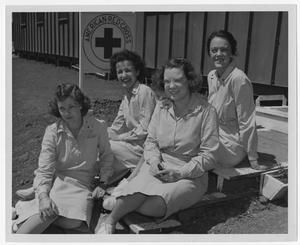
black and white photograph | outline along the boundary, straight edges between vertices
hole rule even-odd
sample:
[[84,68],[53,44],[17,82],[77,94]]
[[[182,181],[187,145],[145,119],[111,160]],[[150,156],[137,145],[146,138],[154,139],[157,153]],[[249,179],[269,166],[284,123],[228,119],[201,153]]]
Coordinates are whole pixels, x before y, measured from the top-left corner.
[[225,4],[221,5],[195,4],[185,5],[182,1],[181,5],[66,5],[62,6],[40,5],[6,5],[5,12],[5,84],[6,88],[5,113],[5,192],[2,196],[5,201],[5,242],[131,242],[135,241],[156,242],[295,242],[298,238],[298,213],[297,108],[297,51],[297,18],[299,7],[296,3],[284,4]]

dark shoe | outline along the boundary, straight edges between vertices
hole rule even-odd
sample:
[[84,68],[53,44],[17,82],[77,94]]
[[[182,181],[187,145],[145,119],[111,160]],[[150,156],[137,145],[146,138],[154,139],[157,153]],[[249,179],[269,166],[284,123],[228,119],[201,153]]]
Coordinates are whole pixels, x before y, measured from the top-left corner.
[[16,191],[16,195],[22,199],[23,200],[31,200],[35,198],[35,192],[33,187],[30,187],[30,188],[18,190]]

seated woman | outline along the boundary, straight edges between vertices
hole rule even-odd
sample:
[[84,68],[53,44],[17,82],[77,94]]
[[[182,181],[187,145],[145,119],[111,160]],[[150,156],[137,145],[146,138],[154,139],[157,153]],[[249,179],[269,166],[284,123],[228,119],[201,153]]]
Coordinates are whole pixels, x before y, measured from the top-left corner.
[[211,33],[208,39],[207,46],[207,51],[215,68],[207,76],[209,91],[208,101],[215,107],[218,114],[219,122],[220,150],[219,148],[218,161],[224,167],[232,167],[238,164],[246,157],[248,157],[251,167],[255,169],[265,169],[266,167],[258,164],[257,160],[258,158],[257,150],[258,140],[256,128],[255,111],[255,107],[253,95],[253,90],[251,82],[244,72],[237,68],[233,58],[237,52],[237,43],[232,34],[223,30]]
[[186,59],[179,58],[168,61],[161,71],[161,80],[166,94],[172,102],[168,106],[158,102],[148,128],[148,135],[145,142],[144,153],[144,162],[136,176],[131,179],[117,198],[116,204],[111,212],[107,217],[104,222],[99,221],[97,233],[114,233],[116,223],[125,215],[131,212],[135,211],[145,215],[164,219],[173,213],[191,206],[200,200],[206,191],[208,184],[208,177],[207,170],[214,168],[215,164],[215,160],[214,155],[219,145],[218,134],[217,115],[214,108],[210,105],[198,94],[193,92],[192,83],[194,86],[196,77],[192,66]]
[[90,224],[93,202],[92,198],[95,194],[91,188],[95,174],[100,170],[100,175],[103,176],[102,180],[107,182],[106,176],[110,176],[112,172],[113,155],[109,143],[106,125],[104,121],[96,119],[88,111],[90,107],[90,101],[75,84],[62,84],[57,86],[54,98],[49,105],[51,114],[57,117],[57,121],[47,127],[43,138],[41,150],[38,163],[38,169],[35,171],[34,186],[36,198],[23,204],[31,209],[25,209],[25,213],[20,214],[18,222],[20,226],[16,233],[42,233],[49,225],[53,223],[65,229],[75,229],[86,223]]
[[150,120],[155,107],[156,101],[155,95],[151,88],[141,83],[144,81],[145,75],[145,68],[144,63],[139,55],[131,51],[125,50],[114,54],[111,58],[111,73],[116,76],[124,89],[124,95],[117,116],[108,131],[111,147],[115,157],[114,166],[114,175],[109,182],[111,183],[121,179],[129,170],[133,170],[137,165],[143,153],[143,145],[147,135],[147,131]]

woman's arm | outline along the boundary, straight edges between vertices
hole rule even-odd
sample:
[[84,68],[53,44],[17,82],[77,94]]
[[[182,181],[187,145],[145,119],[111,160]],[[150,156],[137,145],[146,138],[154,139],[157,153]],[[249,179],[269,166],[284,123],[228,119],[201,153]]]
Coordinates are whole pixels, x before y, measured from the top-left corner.
[[35,172],[36,176],[35,176],[33,185],[38,196],[44,195],[48,195],[51,189],[53,181],[53,178],[55,170],[55,166],[57,158],[56,145],[56,125],[51,125],[46,128],[42,143],[41,150],[39,157],[38,164],[38,168]]
[[43,138],[41,150],[38,164],[38,168],[35,172],[36,175],[34,179],[33,186],[37,194],[39,202],[39,211],[42,218],[52,217],[58,214],[57,208],[54,202],[50,199],[49,195],[53,182],[53,178],[55,170],[55,166],[57,159],[56,144],[57,140],[56,127],[54,124],[47,127]]
[[215,110],[212,106],[208,106],[210,107],[205,111],[205,114],[201,123],[201,143],[200,143],[198,155],[194,157],[186,164],[182,167],[179,171],[180,178],[194,178],[199,177],[209,170],[213,169],[216,165],[216,156],[219,145],[218,123],[217,114]]
[[240,137],[240,141],[243,145],[245,150],[248,154],[249,161],[256,160],[258,157],[257,152],[257,148],[258,140],[256,128],[255,109],[252,86],[250,81],[246,76],[239,76],[237,81],[232,84],[232,88],[235,99],[236,109],[238,120]]
[[98,131],[99,153],[99,158],[101,166],[100,167],[100,180],[107,184],[108,180],[113,174],[113,166],[112,168],[114,158],[109,141],[106,124],[103,120],[103,122],[97,121],[100,125],[99,132]]
[[158,163],[161,163],[161,153],[159,149],[157,135],[157,130],[159,126],[159,120],[161,107],[160,104],[157,104],[153,113],[148,129],[148,135],[144,144],[144,156],[145,162],[146,162],[153,166],[157,166]]
[[119,140],[119,135],[123,133],[123,128],[125,124],[125,119],[123,109],[124,103],[124,99],[123,99],[119,107],[118,113],[111,126],[111,127],[108,128],[108,137],[113,140]]

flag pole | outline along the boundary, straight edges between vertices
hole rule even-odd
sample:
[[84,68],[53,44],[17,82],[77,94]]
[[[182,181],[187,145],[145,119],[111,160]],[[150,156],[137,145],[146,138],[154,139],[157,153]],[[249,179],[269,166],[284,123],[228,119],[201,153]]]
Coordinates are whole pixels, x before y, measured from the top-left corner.
[[82,59],[82,12],[79,12],[79,88],[83,90],[83,76]]

